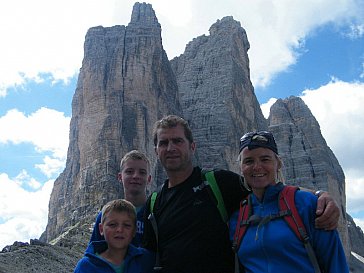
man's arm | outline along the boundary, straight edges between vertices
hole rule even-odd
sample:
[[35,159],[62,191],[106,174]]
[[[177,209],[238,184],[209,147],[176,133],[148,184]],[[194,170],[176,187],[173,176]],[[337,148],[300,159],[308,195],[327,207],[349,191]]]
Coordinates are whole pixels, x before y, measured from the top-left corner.
[[329,230],[333,230],[337,228],[340,215],[340,210],[335,200],[331,197],[329,193],[324,191],[318,191],[316,192],[312,190],[305,188],[299,188],[302,190],[310,192],[318,196],[317,206],[316,213],[317,216],[315,220],[315,227],[321,229]]

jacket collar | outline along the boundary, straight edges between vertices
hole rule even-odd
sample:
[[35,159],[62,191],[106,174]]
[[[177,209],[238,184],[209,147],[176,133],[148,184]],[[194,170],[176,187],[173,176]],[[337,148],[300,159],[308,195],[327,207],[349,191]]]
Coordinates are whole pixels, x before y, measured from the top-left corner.
[[[86,253],[91,254],[101,253],[107,249],[108,248],[107,244],[108,243],[104,240],[100,241],[94,241],[89,244],[86,250]],[[129,245],[125,259],[130,256],[131,257],[138,256],[143,254],[143,251],[139,248],[138,248],[131,244],[129,244]]]
[[252,202],[256,204],[259,203],[266,203],[270,202],[275,201],[278,199],[278,196],[282,189],[283,189],[284,185],[282,182],[278,182],[277,184],[273,185],[268,185],[265,189],[263,200],[260,202],[257,197],[253,194],[252,195]]

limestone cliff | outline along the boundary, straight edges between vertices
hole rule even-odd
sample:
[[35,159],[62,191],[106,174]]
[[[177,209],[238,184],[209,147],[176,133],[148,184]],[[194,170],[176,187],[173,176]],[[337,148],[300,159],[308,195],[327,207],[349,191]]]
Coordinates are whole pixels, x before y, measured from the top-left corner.
[[211,26],[209,31],[211,35],[197,37],[186,46],[184,54],[172,60],[171,64],[177,79],[184,116],[189,122],[198,146],[199,156],[198,161],[202,165],[209,168],[222,168],[239,171],[236,161],[240,135],[247,131],[254,129],[266,129],[267,125],[254,92],[249,73],[249,61],[247,52],[250,47],[245,30],[231,17],[225,17]]
[[[177,83],[162,45],[160,25],[150,4],[134,4],[130,23],[126,26],[117,26],[106,28],[100,26],[89,29],[86,35],[84,46],[84,56],[75,93],[72,102],[72,115],[67,160],[65,169],[55,182],[49,205],[48,225],[42,239],[48,241],[53,239],[87,215],[96,213],[105,202],[123,195],[121,185],[117,180],[120,160],[124,153],[132,149],[138,149],[150,155],[154,152],[151,139],[153,123],[163,115],[171,113],[182,115],[177,89]],[[157,171],[156,161],[151,157]]]

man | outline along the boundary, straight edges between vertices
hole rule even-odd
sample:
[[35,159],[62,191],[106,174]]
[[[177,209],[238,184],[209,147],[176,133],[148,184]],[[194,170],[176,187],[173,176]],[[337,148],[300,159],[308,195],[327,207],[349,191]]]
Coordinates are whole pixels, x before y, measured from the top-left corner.
[[[234,261],[226,223],[223,222],[209,189],[204,182],[201,175],[201,168],[193,166],[192,160],[196,147],[192,134],[187,122],[179,116],[170,115],[156,122],[154,128],[153,134],[156,154],[167,174],[168,178],[157,197],[153,211],[153,216],[156,220],[158,243],[151,222],[145,219],[144,244],[146,248],[157,252],[159,256],[157,260],[163,272],[172,273],[227,273],[234,272]],[[223,198],[229,217],[233,211],[238,209],[241,199],[249,193],[242,185],[242,177],[235,173],[224,170],[215,170],[215,177]],[[319,227],[332,229],[336,227],[340,211],[332,199],[325,194],[320,197],[318,213],[321,214],[322,208],[327,202],[325,213],[316,219]],[[147,203],[145,217],[150,216],[150,199]]]
[[[120,163],[120,171],[118,174],[118,180],[123,184],[124,192],[124,199],[128,200],[135,206],[137,211],[136,234],[132,242],[133,246],[140,246],[142,239],[144,227],[144,223],[143,219],[145,204],[147,199],[146,190],[147,185],[151,182],[150,165],[150,161],[144,154],[136,150],[133,150],[125,154]],[[100,212],[97,217],[94,227],[90,242],[104,240],[104,237],[100,234],[99,225],[101,223],[102,213]]]

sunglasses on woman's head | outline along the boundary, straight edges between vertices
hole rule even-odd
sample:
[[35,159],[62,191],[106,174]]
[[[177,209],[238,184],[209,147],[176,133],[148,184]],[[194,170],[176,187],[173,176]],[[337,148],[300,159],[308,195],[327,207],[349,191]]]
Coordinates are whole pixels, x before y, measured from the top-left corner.
[[260,131],[256,132],[250,132],[243,135],[240,139],[240,152],[247,146],[256,148],[257,147],[263,147],[268,148],[275,152],[277,155],[278,153],[277,148],[273,134],[267,131]]

